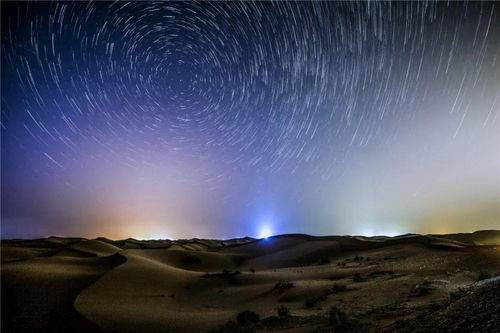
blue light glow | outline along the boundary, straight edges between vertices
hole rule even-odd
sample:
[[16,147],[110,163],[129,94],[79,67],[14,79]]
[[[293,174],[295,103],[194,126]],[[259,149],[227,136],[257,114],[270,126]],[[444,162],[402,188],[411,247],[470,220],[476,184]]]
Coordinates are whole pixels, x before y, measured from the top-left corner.
[[259,233],[258,238],[265,239],[266,239],[271,236],[272,236],[272,231],[269,226],[266,225],[260,228]]

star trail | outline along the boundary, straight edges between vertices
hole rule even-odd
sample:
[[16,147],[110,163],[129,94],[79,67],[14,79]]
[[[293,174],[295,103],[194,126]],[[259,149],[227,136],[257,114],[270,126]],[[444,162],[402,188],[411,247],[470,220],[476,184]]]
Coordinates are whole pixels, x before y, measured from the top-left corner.
[[55,234],[63,235],[154,238],[255,236],[264,233],[302,232],[312,234],[383,234],[413,232],[455,232],[498,227],[500,217],[500,7],[495,2],[36,2],[2,2],[2,237],[38,237]]

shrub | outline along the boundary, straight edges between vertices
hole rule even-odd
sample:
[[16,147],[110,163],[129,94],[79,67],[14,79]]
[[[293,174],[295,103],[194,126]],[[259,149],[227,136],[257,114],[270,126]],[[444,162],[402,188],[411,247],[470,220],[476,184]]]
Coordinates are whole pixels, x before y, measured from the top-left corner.
[[279,329],[283,322],[283,319],[275,315],[274,315],[261,319],[258,324],[259,328],[264,328],[266,332],[268,331],[272,331],[278,329]]
[[311,308],[315,306],[316,303],[320,301],[324,301],[326,300],[328,296],[325,294],[326,295],[322,295],[309,298],[306,300],[305,305],[307,308]]
[[477,277],[476,281],[479,281],[491,278],[492,276],[489,272],[485,271],[480,271]]
[[442,306],[438,303],[434,302],[428,304],[426,310],[429,312],[427,313],[432,313],[438,311],[441,307]]
[[230,320],[223,324],[222,324],[217,327],[210,330],[209,333],[224,333],[234,331],[238,326],[236,322],[232,320]]
[[463,288],[459,288],[456,290],[451,292],[450,295],[450,300],[454,301],[461,298],[466,295],[466,290]]
[[321,258],[318,264],[319,265],[326,265],[331,263],[331,261],[329,259],[325,258]]
[[369,276],[372,277],[377,277],[389,275],[393,275],[395,274],[394,271],[392,271],[386,270],[388,271],[383,270],[381,271],[375,271],[370,273]]
[[426,286],[430,286],[432,284],[431,281],[429,281],[426,277],[423,282],[422,281],[421,285]]
[[252,326],[241,326],[233,320],[230,320],[225,323],[209,331],[209,333],[253,333],[257,330]]
[[290,317],[290,309],[288,307],[281,305],[275,310],[277,310],[277,314],[279,318],[286,318]]
[[254,324],[259,322],[259,315],[256,313],[252,311],[246,310],[247,311],[240,312],[237,316],[237,321],[240,325],[245,326],[245,325]]
[[327,328],[323,327],[319,327],[314,329],[308,332],[311,333],[330,333],[332,332],[330,328],[326,327]]
[[330,309],[329,314],[329,324],[334,327],[340,327],[344,325],[346,323],[347,319],[345,313],[336,307],[335,306]]
[[353,276],[353,277],[352,281],[355,282],[362,282],[366,281],[366,279],[362,277],[359,273],[355,273]]
[[307,300],[306,298],[305,304],[306,308],[310,308],[314,307],[315,303],[317,302],[315,298],[308,298]]
[[416,285],[412,294],[414,296],[421,296],[428,295],[433,289],[429,283],[425,281],[423,283],[419,284]]
[[280,281],[276,283],[273,289],[275,290],[280,289],[287,289],[295,287],[293,283],[288,281],[280,280]]
[[337,283],[333,285],[329,290],[330,293],[333,294],[339,293],[344,291],[347,290],[347,286],[342,284],[337,284]]
[[393,327],[398,329],[402,329],[407,327],[408,326],[408,322],[404,320],[400,319],[396,320],[393,324]]

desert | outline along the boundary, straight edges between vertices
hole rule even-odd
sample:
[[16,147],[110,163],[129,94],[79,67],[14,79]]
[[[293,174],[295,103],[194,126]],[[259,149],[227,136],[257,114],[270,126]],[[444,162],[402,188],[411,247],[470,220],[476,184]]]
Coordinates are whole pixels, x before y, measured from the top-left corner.
[[464,234],[430,235],[410,234],[392,237],[280,235],[262,239],[246,238],[226,240],[140,240],[130,239],[115,241],[104,238],[93,239],[52,237],[33,240],[2,240],[2,332],[305,332],[498,332],[500,280],[500,231],[490,230]]

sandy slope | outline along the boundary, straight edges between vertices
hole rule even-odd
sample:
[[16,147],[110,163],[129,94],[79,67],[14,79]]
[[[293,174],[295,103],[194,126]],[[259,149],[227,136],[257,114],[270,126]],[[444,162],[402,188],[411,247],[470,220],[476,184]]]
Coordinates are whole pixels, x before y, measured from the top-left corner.
[[43,257],[2,265],[2,332],[99,332],[99,327],[76,312],[73,306],[73,302],[78,293],[100,277],[103,273],[121,263],[123,259],[117,256],[90,258],[75,258],[55,257]]
[[[200,278],[200,273],[179,269],[154,258],[162,255],[153,255],[151,259],[148,255],[142,255],[141,250],[126,250],[121,254],[126,257],[127,262],[109,273],[79,295],[75,303],[76,309],[86,317],[97,323],[107,331],[114,332],[136,332],[140,331],[157,332],[165,332],[169,326],[180,329],[189,323],[189,314],[196,309],[196,304],[187,304],[187,317],[183,316],[182,301],[185,296],[180,293],[189,284]],[[147,250],[151,251],[169,251],[167,250]]]
[[87,241],[82,241],[71,245],[67,248],[79,251],[84,252],[98,256],[112,255],[122,250],[120,248],[110,244],[102,242],[98,240],[85,240]]

